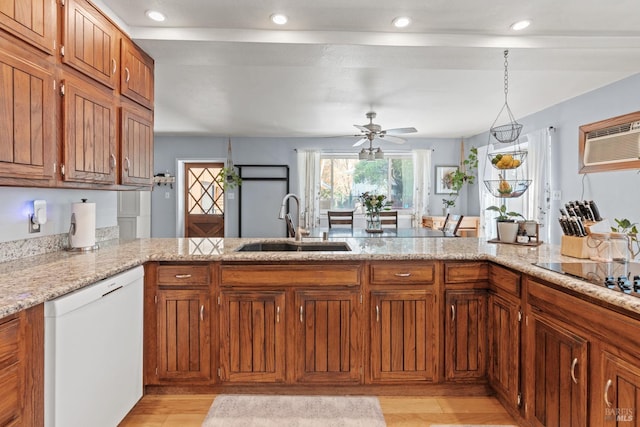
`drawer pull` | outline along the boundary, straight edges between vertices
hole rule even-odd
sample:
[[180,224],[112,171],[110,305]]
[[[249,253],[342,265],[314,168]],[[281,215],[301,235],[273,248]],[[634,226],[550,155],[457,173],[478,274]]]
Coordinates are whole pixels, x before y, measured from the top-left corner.
[[375,308],[376,312],[376,322],[379,322],[380,314],[380,310],[378,305],[377,304]]
[[606,405],[610,408],[612,407],[612,403],[609,400],[608,393],[610,388],[611,388],[613,381],[610,379],[609,379],[606,384],[604,392],[604,400]]
[[411,275],[410,271],[405,273],[395,273],[395,276],[398,277],[410,277]]
[[575,374],[575,369],[578,362],[578,358],[574,358],[571,365],[571,375],[572,381],[576,384],[578,384]]
[[201,305],[200,310],[200,320],[203,321],[204,319],[204,305]]
[[299,308],[299,319],[302,324],[304,320],[303,315],[304,317],[304,310],[302,304]]
[[451,321],[454,322],[456,317],[456,313],[455,306],[453,303],[451,306]]
[[177,279],[187,279],[192,277],[192,275],[190,274],[176,274],[175,277]]
[[276,308],[276,323],[279,323],[280,321],[280,308],[278,305]]

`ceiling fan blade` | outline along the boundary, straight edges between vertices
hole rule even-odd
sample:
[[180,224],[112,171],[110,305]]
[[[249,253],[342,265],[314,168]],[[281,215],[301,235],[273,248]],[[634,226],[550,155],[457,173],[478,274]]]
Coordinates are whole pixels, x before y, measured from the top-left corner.
[[406,127],[404,128],[396,128],[383,130],[382,133],[389,135],[412,133],[414,133],[418,131],[413,127]]
[[398,144],[402,144],[406,142],[406,139],[397,136],[389,135],[380,135],[380,138],[388,141],[394,143]]
[[359,140],[355,143],[354,142],[353,147],[356,147],[361,145],[369,139],[365,137],[366,138],[363,138]]
[[354,127],[355,127],[362,131],[363,132],[368,133],[366,134],[370,133],[370,130],[364,126],[359,125],[355,125],[354,123]]

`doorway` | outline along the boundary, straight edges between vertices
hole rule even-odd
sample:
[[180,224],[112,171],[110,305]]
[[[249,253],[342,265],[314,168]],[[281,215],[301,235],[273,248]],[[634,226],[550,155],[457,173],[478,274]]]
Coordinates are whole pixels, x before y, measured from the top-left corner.
[[185,237],[224,237],[224,189],[221,182],[216,179],[224,166],[222,162],[196,162],[184,164],[184,189],[184,211]]

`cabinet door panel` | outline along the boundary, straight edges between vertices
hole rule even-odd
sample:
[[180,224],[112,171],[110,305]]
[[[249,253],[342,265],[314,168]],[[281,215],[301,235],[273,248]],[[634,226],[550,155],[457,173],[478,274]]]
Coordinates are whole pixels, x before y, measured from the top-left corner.
[[152,112],[123,102],[121,110],[121,178],[120,183],[127,185],[140,185],[149,186],[153,185],[153,116]]
[[56,9],[54,0],[2,0],[0,3],[0,27],[19,38],[52,55],[54,49]]
[[158,342],[158,379],[163,380],[199,379],[206,380],[211,379],[210,344],[210,305],[208,291],[204,290],[160,290],[158,294],[158,323],[157,330],[159,335]]
[[371,291],[371,371],[373,381],[386,381],[405,380],[428,381],[433,379],[435,368],[435,355],[437,314],[435,308],[435,295],[430,291],[424,291],[401,290],[397,291]]
[[112,24],[91,5],[83,0],[66,0],[63,38],[64,54],[62,58],[62,62],[74,68],[90,77],[111,88],[115,88],[117,83],[117,74],[118,64],[117,60],[118,34],[116,27]]
[[623,359],[605,351],[601,357],[604,371],[602,391],[598,390],[593,391],[598,395],[597,403],[603,407],[602,422],[600,418],[593,420],[594,423],[600,421],[605,427],[622,425],[627,426],[639,426],[638,409],[640,409],[640,369],[636,363],[632,364]]
[[0,122],[4,125],[0,126],[0,176],[11,178],[52,179],[54,174],[55,152],[55,137],[54,133],[55,113],[54,82],[51,72],[31,63],[16,58],[8,54],[0,56]]
[[121,80],[121,94],[139,103],[145,107],[152,109],[154,101],[154,60],[138,48],[128,39],[122,37],[121,50],[122,65]]
[[489,299],[489,358],[490,362],[488,375],[491,385],[500,393],[515,407],[519,406],[520,362],[520,308],[519,304],[492,294]]
[[359,313],[359,290],[349,290],[347,291],[300,291],[296,293],[296,306],[299,310],[296,331],[296,352],[297,380],[305,382],[354,382],[360,379],[359,370],[360,362]]
[[116,172],[116,134],[115,130],[116,110],[112,95],[109,91],[103,90],[80,79],[68,77],[64,82],[65,93],[63,104],[63,113],[66,122],[63,141],[64,175],[65,181],[72,181],[115,184]]
[[248,292],[224,291],[221,296],[221,377],[222,381],[239,382],[284,382],[285,334],[284,312],[285,304],[285,292]]
[[528,366],[532,366],[532,371],[528,378],[530,385],[530,418],[534,425],[551,427],[578,426],[586,425],[586,408],[588,345],[587,341],[562,327],[533,314],[532,319],[532,332]]
[[445,366],[447,379],[475,379],[482,378],[486,375],[487,353],[487,323],[486,319],[487,303],[487,296],[485,291],[447,291],[446,304],[449,314],[446,318],[446,343]]

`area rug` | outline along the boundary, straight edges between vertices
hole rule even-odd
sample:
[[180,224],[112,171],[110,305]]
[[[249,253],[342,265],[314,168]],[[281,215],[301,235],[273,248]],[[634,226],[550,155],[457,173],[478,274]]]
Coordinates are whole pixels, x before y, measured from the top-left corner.
[[272,426],[287,427],[379,427],[386,426],[379,401],[376,397],[362,396],[311,396],[219,395],[215,399],[201,427],[246,427],[251,426],[268,427]]

